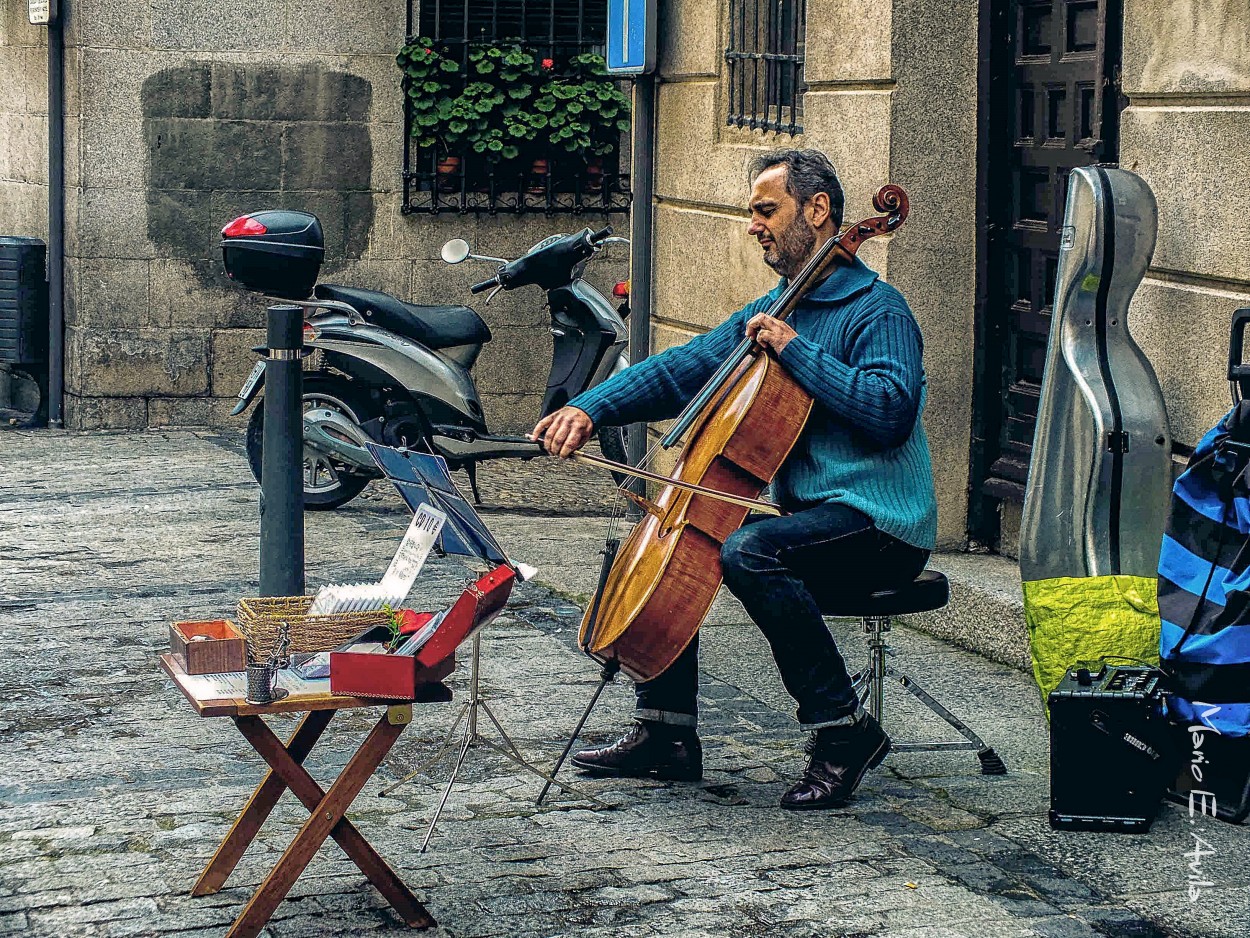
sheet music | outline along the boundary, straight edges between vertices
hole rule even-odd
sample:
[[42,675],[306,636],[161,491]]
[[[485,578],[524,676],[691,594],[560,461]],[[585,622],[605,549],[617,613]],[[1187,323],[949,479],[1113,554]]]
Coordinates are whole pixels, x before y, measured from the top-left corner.
[[381,582],[383,586],[406,597],[422,568],[438,536],[447,520],[447,514],[428,504],[422,504],[417,510],[406,532],[403,540]]

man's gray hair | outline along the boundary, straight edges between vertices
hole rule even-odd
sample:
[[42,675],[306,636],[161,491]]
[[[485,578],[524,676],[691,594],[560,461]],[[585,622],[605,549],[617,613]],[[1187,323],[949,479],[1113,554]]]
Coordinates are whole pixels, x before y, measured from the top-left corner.
[[844,194],[835,168],[825,154],[815,149],[779,149],[764,153],[754,159],[750,167],[750,177],[753,181],[760,173],[777,166],[784,166],[786,170],[786,189],[802,207],[816,193],[823,192],[828,194],[831,214],[835,229],[841,226],[844,210]]

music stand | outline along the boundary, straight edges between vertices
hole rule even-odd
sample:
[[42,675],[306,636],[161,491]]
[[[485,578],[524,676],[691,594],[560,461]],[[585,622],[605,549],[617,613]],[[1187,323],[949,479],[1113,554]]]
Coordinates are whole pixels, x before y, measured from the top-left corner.
[[[441,457],[369,444],[368,449],[383,472],[390,479],[409,508],[415,511],[425,502],[448,515],[438,541],[443,552],[477,559],[492,564],[506,564],[519,572],[521,567],[510,560],[471,505],[462,496],[450,476],[446,463]],[[435,754],[397,782],[380,791],[378,796],[385,796],[442,761],[447,755],[458,749],[449,777],[419,851],[425,852],[470,749],[479,745],[497,752],[546,783],[544,794],[553,783],[563,790],[605,808],[612,807],[600,799],[556,779],[527,761],[491,709],[480,684],[480,630],[473,634],[470,664],[470,698],[462,704],[442,745]],[[503,741],[503,746],[479,732],[481,723],[479,712],[484,713]],[[457,745],[457,730],[463,722],[464,726]]]

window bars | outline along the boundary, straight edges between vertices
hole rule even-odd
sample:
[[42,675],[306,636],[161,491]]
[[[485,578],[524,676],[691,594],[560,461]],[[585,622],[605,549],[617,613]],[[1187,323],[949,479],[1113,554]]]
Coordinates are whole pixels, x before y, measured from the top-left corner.
[[[414,133],[414,108],[405,82],[404,212],[517,213],[571,214],[628,212],[630,196],[625,133],[603,157],[581,156],[552,145],[530,150],[518,158],[491,160],[467,147],[440,153],[438,147],[422,147]],[[420,36],[431,40],[441,56],[459,63],[459,69],[447,78],[459,90],[476,78],[471,58],[474,50],[514,43],[541,60],[543,69],[559,70],[580,54],[605,52],[606,0],[408,0],[408,44]]]
[[730,0],[729,34],[726,52],[729,104],[727,120],[728,125],[795,135],[802,132],[803,61],[804,57],[806,0]]

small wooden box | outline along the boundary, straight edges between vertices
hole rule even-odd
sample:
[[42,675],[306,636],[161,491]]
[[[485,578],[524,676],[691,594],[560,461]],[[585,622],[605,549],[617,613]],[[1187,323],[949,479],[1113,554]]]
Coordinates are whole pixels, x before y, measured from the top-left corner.
[[171,651],[179,660],[187,674],[194,675],[240,671],[246,669],[246,650],[244,638],[231,622],[224,620],[174,622],[170,627],[170,641]]

